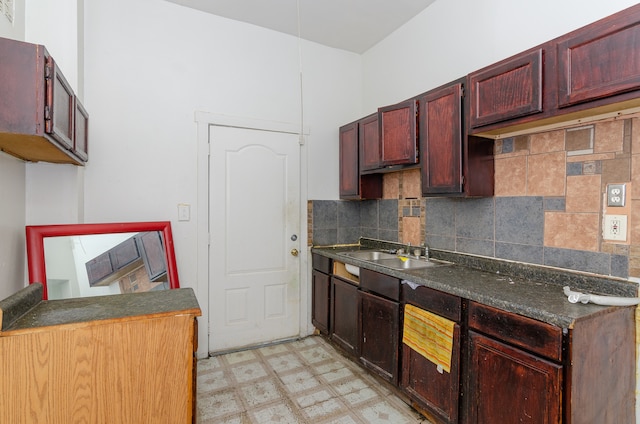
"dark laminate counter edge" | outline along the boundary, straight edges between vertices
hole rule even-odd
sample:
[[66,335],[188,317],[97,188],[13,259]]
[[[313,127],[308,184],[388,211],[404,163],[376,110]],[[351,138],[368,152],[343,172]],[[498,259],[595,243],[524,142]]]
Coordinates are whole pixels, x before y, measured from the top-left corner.
[[41,301],[17,319],[7,328],[0,332],[0,336],[8,336],[24,330],[30,330],[55,326],[86,323],[104,320],[123,319],[134,319],[139,316],[177,314],[191,314],[195,316],[201,316],[201,311],[193,290],[189,288],[179,288],[181,289],[154,291],[148,292],[54,300]]
[[[572,328],[577,320],[589,318],[619,307],[600,306],[593,304],[571,304],[563,292],[562,278],[551,278],[542,273],[542,279],[537,279],[532,271],[528,278],[508,275],[498,271],[489,272],[456,264],[404,271],[397,270],[342,255],[340,253],[358,248],[357,246],[312,248],[312,252],[328,257],[335,260],[390,275],[417,284],[422,285],[467,299],[522,315],[564,328]],[[433,255],[453,262],[454,255],[439,255],[433,250]],[[628,283],[632,293],[637,293],[637,284]],[[621,282],[616,280],[611,280],[615,285]],[[571,282],[580,281],[567,278]],[[610,280],[602,278],[603,282]],[[618,295],[615,289],[613,294]]]

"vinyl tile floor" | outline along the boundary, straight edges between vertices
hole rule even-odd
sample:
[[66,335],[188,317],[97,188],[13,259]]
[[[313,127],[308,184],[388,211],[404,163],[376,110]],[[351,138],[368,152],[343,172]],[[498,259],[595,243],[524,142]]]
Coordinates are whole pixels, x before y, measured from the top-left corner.
[[272,424],[295,424],[302,423],[325,424],[361,424],[372,423],[389,424],[430,423],[393,393],[360,366],[346,358],[320,336],[311,336],[304,339],[211,357],[197,362],[197,423],[202,424]]

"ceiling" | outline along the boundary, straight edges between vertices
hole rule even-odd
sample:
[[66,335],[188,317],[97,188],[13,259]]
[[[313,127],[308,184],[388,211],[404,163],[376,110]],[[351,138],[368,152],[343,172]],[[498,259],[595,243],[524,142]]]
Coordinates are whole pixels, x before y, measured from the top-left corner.
[[301,38],[331,47],[362,54],[437,0],[166,0],[174,3],[227,18],[252,24],[288,34],[298,36],[298,7],[300,19],[300,34]]

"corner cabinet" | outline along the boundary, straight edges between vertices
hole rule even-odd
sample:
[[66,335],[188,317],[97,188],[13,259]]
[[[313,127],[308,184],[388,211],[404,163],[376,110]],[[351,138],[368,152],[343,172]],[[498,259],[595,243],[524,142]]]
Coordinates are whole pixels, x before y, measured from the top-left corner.
[[43,46],[4,38],[0,38],[0,56],[3,62],[0,71],[0,149],[6,153],[26,161],[39,161],[83,165],[88,159],[88,133],[89,115],[79,101],[53,58]]

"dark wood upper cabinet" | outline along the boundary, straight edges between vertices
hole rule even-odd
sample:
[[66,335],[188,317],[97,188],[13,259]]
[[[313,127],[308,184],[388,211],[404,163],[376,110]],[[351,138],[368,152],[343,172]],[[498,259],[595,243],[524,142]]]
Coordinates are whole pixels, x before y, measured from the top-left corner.
[[420,118],[420,161],[422,173],[422,195],[446,193],[461,193],[463,189],[462,184],[462,92],[462,83],[457,83],[450,86],[432,91],[419,98]]
[[[27,161],[40,161],[81,165],[88,159],[86,155],[88,139],[86,129],[88,125],[88,115],[79,103],[71,87],[44,46],[4,38],[0,38],[0,55],[2,62],[0,69],[0,146],[1,151]],[[82,115],[81,122],[76,122],[78,109]],[[81,134],[82,138],[76,145],[76,134]]]
[[382,197],[382,174],[377,174],[362,175],[360,171],[360,163],[361,141],[360,134],[367,130],[370,135],[371,128],[367,123],[368,118],[364,118],[365,126],[361,125],[361,121],[357,121],[343,126],[339,129],[339,191],[341,199],[376,199]]
[[135,239],[141,254],[146,271],[148,276],[151,281],[155,281],[161,277],[165,276],[167,272],[167,268],[165,256],[165,248],[161,232],[157,231],[150,231],[148,232],[143,232],[136,236]]
[[358,129],[358,124],[355,122],[344,126],[339,129],[339,171],[340,193],[340,198],[359,198],[359,171],[358,166],[359,162]]
[[88,137],[89,115],[81,103],[76,96],[75,105],[74,132],[74,140],[73,151],[78,157],[84,161],[88,161]]
[[558,106],[563,107],[611,96],[630,91],[640,89],[640,7],[634,7],[571,33],[557,41],[558,69]]
[[420,156],[422,195],[426,197],[433,196],[492,196],[494,192],[494,165],[493,140],[468,135],[464,126],[465,104],[464,91],[467,79],[463,78],[418,96],[420,113],[419,122]]
[[359,135],[360,157],[360,172],[379,169],[381,166],[381,149],[379,133],[378,114],[375,113],[359,121]]
[[418,105],[416,99],[411,99],[394,105],[383,107],[378,109],[379,128],[381,147],[381,165],[384,166],[414,164],[418,162],[417,139],[417,121]]
[[45,117],[45,132],[56,140],[67,149],[72,149],[74,141],[74,124],[75,106],[73,90],[51,56],[46,58],[47,64],[45,68],[46,98],[45,109],[44,113]]
[[543,78],[544,48],[536,48],[484,68],[469,75],[470,89],[470,127],[474,128],[523,116],[539,113],[543,111]]

